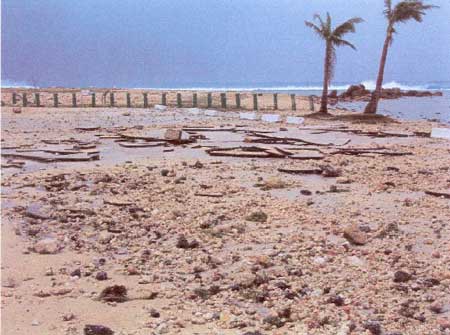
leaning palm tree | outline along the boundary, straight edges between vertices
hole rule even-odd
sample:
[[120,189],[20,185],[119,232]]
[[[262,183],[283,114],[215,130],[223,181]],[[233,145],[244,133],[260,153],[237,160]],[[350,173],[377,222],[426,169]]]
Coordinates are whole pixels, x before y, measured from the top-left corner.
[[364,113],[371,114],[376,113],[381,93],[388,48],[392,44],[393,38],[393,34],[396,32],[394,27],[398,23],[403,23],[412,19],[418,22],[421,22],[426,10],[437,7],[438,6],[428,5],[424,4],[422,0],[406,0],[399,2],[393,9],[391,0],[385,0],[385,7],[384,14],[387,20],[387,29],[379,67],[375,90],[372,94],[371,99],[365,109]]
[[344,35],[351,32],[355,32],[355,24],[362,22],[364,20],[358,17],[352,18],[343,23],[334,29],[332,28],[330,15],[327,11],[327,17],[325,21],[317,14],[313,18],[318,21],[319,25],[305,20],[305,25],[311,28],[326,42],[324,66],[324,75],[323,88],[320,111],[319,112],[324,113],[328,112],[327,106],[328,98],[328,87],[333,77],[336,58],[336,47],[341,46],[348,46],[356,50],[355,46],[351,43],[343,39]]

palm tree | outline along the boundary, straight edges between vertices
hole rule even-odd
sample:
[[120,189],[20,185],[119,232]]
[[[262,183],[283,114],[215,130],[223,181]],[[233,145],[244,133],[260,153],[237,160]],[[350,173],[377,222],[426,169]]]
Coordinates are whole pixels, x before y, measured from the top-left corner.
[[311,28],[318,34],[320,38],[324,39],[326,43],[324,66],[324,75],[323,88],[320,111],[322,113],[327,113],[328,86],[333,76],[336,57],[336,47],[341,46],[348,46],[355,50],[356,50],[355,46],[351,43],[343,39],[344,35],[351,32],[355,32],[355,24],[363,22],[363,19],[356,17],[348,20],[337,27],[333,31],[331,24],[331,18],[329,13],[327,11],[327,17],[325,22],[318,14],[314,14],[314,19],[318,21],[319,25],[305,20],[305,25]]
[[412,19],[418,22],[421,22],[426,10],[437,7],[438,6],[428,5],[424,4],[422,0],[405,0],[398,3],[392,8],[392,0],[385,0],[385,7],[384,14],[388,22],[386,34],[380,62],[375,91],[372,94],[370,102],[366,106],[364,113],[371,114],[375,114],[377,110],[378,102],[381,96],[381,92],[388,49],[393,40],[393,34],[396,32],[394,26],[398,23],[403,23]]

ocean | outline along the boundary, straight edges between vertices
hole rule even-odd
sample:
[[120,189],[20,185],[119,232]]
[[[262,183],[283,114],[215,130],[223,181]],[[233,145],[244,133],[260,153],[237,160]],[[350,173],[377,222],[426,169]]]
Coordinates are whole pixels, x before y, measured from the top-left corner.
[[[404,90],[422,90],[439,91],[443,92],[443,96],[423,97],[419,98],[413,97],[407,97],[391,100],[381,100],[379,104],[379,113],[398,118],[412,120],[418,120],[422,119],[439,121],[450,125],[450,81],[440,82],[418,83],[401,83],[393,81],[384,84],[383,87],[388,88],[398,87]],[[142,89],[188,90],[215,91],[229,91],[227,90],[261,92],[286,93],[304,95],[315,95],[320,96],[322,87],[320,83],[305,83],[297,84],[271,83],[254,85],[250,84],[246,85],[233,83],[219,84],[213,84],[191,83],[191,84],[155,87],[138,88]],[[351,111],[359,112],[363,111],[366,102],[340,102],[337,105],[329,107],[347,108]],[[34,87],[27,83],[17,83],[6,80],[2,80],[1,87]],[[330,86],[330,90],[337,90],[339,94],[344,91],[349,87],[350,83],[338,83]],[[362,82],[368,90],[373,90],[375,86],[375,82],[371,81]]]

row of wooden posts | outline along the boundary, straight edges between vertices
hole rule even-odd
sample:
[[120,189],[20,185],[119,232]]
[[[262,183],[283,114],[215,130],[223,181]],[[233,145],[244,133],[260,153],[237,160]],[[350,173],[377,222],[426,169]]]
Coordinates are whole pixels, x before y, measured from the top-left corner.
[[[177,108],[188,107],[198,107],[197,93],[193,93],[193,102],[191,106],[183,106],[181,93],[177,93]],[[227,98],[226,93],[220,93],[221,108],[226,109],[227,107]],[[258,111],[258,93],[253,93],[253,109]],[[297,110],[295,94],[290,94],[291,102],[291,110]],[[236,93],[235,98],[236,108],[241,109],[241,100],[240,93]],[[110,102],[109,107],[115,107],[115,95],[113,91],[109,93]],[[273,92],[273,100],[274,110],[278,110],[278,94]],[[148,99],[148,93],[143,93],[143,108],[149,108]],[[44,107],[40,102],[40,93],[35,93],[35,103],[36,107]],[[28,107],[27,93],[22,93],[22,107]],[[53,107],[59,107],[58,93],[53,93]],[[126,95],[126,107],[130,108],[132,107],[131,100],[131,94],[127,92]],[[212,108],[212,93],[207,93],[207,108]],[[91,93],[91,103],[90,107],[96,107],[96,92]],[[162,93],[161,98],[161,105],[167,105],[167,93]],[[77,102],[76,93],[72,93],[72,107],[78,107]],[[314,111],[314,103],[313,96],[309,96],[309,100],[310,110]],[[12,94],[12,104],[15,105],[18,100],[17,98],[18,94],[14,92]]]

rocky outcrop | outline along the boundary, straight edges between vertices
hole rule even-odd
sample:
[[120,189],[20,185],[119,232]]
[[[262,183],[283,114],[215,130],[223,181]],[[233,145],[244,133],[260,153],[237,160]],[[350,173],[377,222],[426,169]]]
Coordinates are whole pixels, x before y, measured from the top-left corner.
[[[402,91],[401,89],[396,87],[397,88],[386,88],[382,90],[381,99],[397,99],[403,97],[423,97],[438,96],[442,96],[442,92],[421,91],[415,90]],[[358,85],[352,85],[344,92],[337,96],[337,99],[343,101],[369,101],[371,97],[372,92],[366,89],[362,83]],[[329,98],[336,98],[330,94]]]

